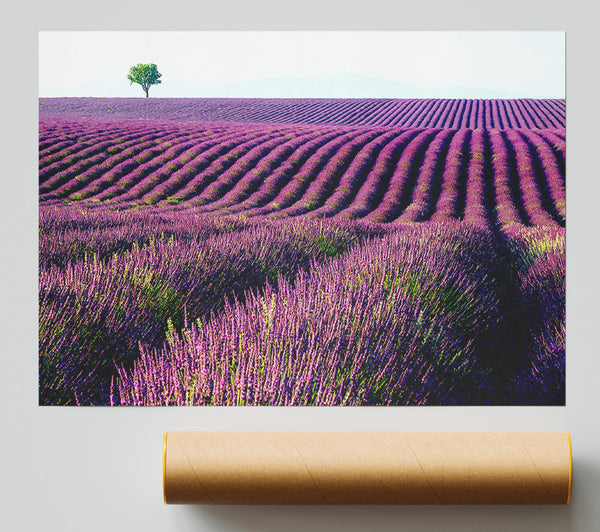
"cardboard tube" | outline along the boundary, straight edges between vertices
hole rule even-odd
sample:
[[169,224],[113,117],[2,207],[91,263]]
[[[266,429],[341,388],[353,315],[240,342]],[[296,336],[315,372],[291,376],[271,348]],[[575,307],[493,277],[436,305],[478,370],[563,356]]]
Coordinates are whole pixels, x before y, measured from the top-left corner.
[[163,476],[165,503],[218,504],[569,504],[571,490],[571,452],[570,435],[566,432],[167,432],[164,437]]

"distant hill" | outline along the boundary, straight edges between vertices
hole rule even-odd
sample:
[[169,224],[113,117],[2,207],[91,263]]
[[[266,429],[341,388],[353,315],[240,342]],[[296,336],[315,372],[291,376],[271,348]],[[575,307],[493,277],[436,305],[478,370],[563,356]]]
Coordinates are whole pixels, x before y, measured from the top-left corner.
[[[192,83],[165,79],[163,84],[151,87],[150,97],[187,97],[200,98],[204,97],[265,98],[525,98],[548,98],[548,94],[517,94],[485,87],[421,87],[413,84],[354,74],[333,74],[316,78],[285,77],[260,79],[234,83],[220,83],[216,82]],[[85,83],[74,89],[65,89],[58,87],[40,86],[40,97],[143,97],[140,87],[130,86],[126,79],[114,78],[100,82]]]

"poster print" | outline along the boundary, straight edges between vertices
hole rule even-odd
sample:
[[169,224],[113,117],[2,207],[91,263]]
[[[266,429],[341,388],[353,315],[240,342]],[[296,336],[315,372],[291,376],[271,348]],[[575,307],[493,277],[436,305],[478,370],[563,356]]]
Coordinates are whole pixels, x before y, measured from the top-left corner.
[[565,145],[564,34],[555,32],[435,33],[169,33],[41,32],[40,41],[39,160],[39,403],[54,405],[561,405],[565,396]]

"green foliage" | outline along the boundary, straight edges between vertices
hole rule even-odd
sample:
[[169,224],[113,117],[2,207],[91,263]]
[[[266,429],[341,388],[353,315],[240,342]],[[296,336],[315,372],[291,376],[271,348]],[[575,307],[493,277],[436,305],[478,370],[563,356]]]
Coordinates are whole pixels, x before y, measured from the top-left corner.
[[163,75],[158,72],[157,66],[154,64],[138,64],[131,67],[127,78],[130,80],[130,84],[137,83],[135,84],[140,84],[146,95],[147,98],[150,86],[161,83],[160,77]]
[[326,256],[333,257],[341,253],[346,247],[346,242],[335,238],[336,235],[332,235],[322,234],[315,238],[313,241],[317,246],[321,252],[323,252]]
[[173,205],[177,205],[182,202],[184,198],[178,196],[172,197],[174,196],[168,196],[167,201],[169,204]]

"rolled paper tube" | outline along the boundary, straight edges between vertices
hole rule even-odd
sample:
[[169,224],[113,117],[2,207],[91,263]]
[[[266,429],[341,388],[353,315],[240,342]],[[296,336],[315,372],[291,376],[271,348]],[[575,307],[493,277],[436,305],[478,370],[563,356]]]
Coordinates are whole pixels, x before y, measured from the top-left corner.
[[165,503],[218,504],[568,504],[570,500],[572,467],[570,435],[566,432],[167,432],[164,437],[163,474]]

